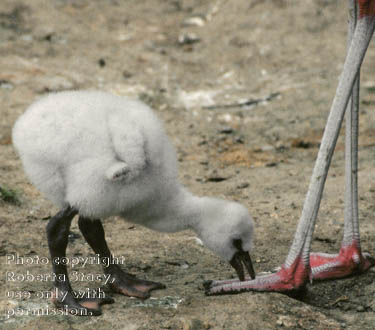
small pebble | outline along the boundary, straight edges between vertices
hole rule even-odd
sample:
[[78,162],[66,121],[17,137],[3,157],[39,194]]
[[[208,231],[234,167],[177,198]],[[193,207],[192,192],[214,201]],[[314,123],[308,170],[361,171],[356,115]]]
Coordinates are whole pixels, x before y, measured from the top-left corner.
[[200,17],[196,16],[198,17],[191,17],[184,20],[183,25],[186,26],[197,26],[201,27],[205,25],[205,21]]
[[290,206],[292,209],[296,209],[297,207],[295,203],[293,201],[290,205]]
[[236,137],[235,138],[235,143],[244,144],[244,138],[240,136]]
[[10,82],[6,80],[0,80],[0,88],[5,89],[11,89],[13,88],[13,84]]
[[270,163],[266,163],[266,167],[274,167],[278,165],[278,162],[268,162]]
[[196,34],[191,32],[186,32],[188,33],[180,34],[178,38],[178,43],[181,45],[187,45],[199,42],[200,40],[200,39]]
[[70,231],[68,237],[69,242],[72,242],[77,239],[81,237],[81,235],[77,233]]
[[270,145],[267,145],[263,146],[259,149],[264,152],[267,151],[273,151],[274,149],[274,147]]
[[104,66],[105,68],[106,62],[103,58],[99,59],[98,62],[99,66],[103,68]]
[[189,264],[185,262],[184,262],[179,266],[183,269],[185,269],[189,268]]
[[276,322],[277,325],[281,326],[285,325],[284,324],[282,319],[278,319]]
[[45,35],[43,39],[46,41],[51,42],[53,39],[53,35],[54,37],[53,33],[47,33],[49,34]]
[[205,145],[208,143],[207,140],[200,140],[202,141],[198,142],[198,146]]
[[360,305],[361,306],[357,306],[356,311],[359,312],[364,312],[365,310],[365,308],[364,307]]
[[127,79],[132,77],[133,75],[132,73],[126,70],[124,70],[122,74],[123,78]]
[[250,186],[249,183],[245,182],[242,183],[237,186],[237,189],[244,189]]
[[219,132],[219,133],[228,134],[232,134],[234,132],[233,128],[229,127],[224,127],[220,129]]

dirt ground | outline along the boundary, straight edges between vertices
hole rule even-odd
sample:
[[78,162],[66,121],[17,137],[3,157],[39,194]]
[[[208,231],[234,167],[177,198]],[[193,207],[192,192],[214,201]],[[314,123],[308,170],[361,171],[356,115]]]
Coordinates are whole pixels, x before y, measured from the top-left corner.
[[[49,218],[57,209],[28,182],[11,142],[11,129],[16,119],[34,100],[51,91],[74,89],[97,89],[137,97],[151,105],[162,119],[178,153],[181,180],[194,194],[215,196],[239,201],[248,207],[256,223],[256,240],[252,255],[257,273],[274,269],[284,261],[298,221],[324,126],[345,56],[347,11],[346,2],[338,0],[211,0],[152,0],[146,1],[94,0],[1,0],[0,6],[0,183],[2,190],[0,204],[0,260],[1,266],[0,329],[283,329],[375,329],[375,268],[358,277],[310,285],[298,299],[275,293],[251,293],[206,297],[203,288],[203,280],[231,278],[235,274],[229,265],[198,244],[193,233],[161,234],[128,223],[119,218],[109,218],[104,221],[108,242],[115,255],[124,257],[126,269],[142,278],[163,282],[168,289],[153,292],[151,299],[144,301],[114,294],[115,304],[103,306],[103,316],[93,318],[58,315],[38,316],[35,311],[54,308],[43,294],[52,288],[52,282],[22,279],[26,272],[34,275],[51,273],[50,265],[42,262],[48,255],[45,227]],[[363,64],[361,98],[359,186],[361,232],[363,249],[375,254],[375,47],[371,47]],[[335,252],[339,250],[343,226],[344,191],[344,143],[341,135],[326,185],[313,242],[313,251]],[[94,256],[74,221],[67,256]],[[86,278],[71,283],[77,291],[100,286],[106,290],[102,280]],[[84,267],[69,269],[86,275],[101,274],[101,268],[92,262]],[[14,255],[29,263],[24,265],[16,264],[7,258]],[[18,281],[7,280],[7,272],[18,274]],[[249,100],[263,100],[247,106],[237,106]]]

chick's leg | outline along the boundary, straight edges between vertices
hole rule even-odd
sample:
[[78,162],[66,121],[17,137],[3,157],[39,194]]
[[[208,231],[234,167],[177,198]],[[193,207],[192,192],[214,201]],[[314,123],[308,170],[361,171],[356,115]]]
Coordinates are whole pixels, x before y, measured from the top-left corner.
[[68,242],[68,237],[70,225],[72,220],[77,213],[77,211],[70,207],[66,207],[51,218],[47,226],[47,236],[50,253],[52,261],[54,277],[54,290],[52,296],[53,303],[59,308],[61,308],[74,315],[85,316],[93,316],[101,315],[100,305],[107,303],[112,303],[114,299],[108,298],[97,298],[94,293],[90,294],[90,298],[83,298],[77,299],[78,295],[72,290],[69,279],[66,264],[66,249]]
[[106,275],[110,275],[110,278],[108,282],[112,291],[126,295],[144,299],[149,297],[152,290],[165,288],[164,284],[138,279],[134,276],[123,271],[115,261],[108,247],[105,237],[104,229],[100,220],[93,220],[81,216],[78,222],[80,230],[88,243],[97,255],[98,254],[102,262],[103,268]]

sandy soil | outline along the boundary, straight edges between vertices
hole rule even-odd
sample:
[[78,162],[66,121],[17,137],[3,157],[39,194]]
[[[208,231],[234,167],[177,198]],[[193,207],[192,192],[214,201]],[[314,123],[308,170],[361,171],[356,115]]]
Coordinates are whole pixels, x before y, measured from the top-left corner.
[[[181,180],[195,194],[221,197],[239,201],[248,207],[256,222],[256,239],[253,255],[257,272],[272,270],[283,262],[296,227],[327,115],[335,90],[345,53],[347,10],[340,0],[197,1],[175,0],[123,1],[75,0],[1,0],[0,7],[0,185],[15,190],[0,201],[0,260],[1,266],[0,329],[226,329],[375,329],[375,269],[360,276],[343,280],[309,285],[305,294],[294,298],[280,294],[250,293],[211,297],[204,296],[203,281],[235,276],[230,267],[197,243],[191,231],[170,235],[156,233],[116,218],[105,219],[104,224],[109,244],[115,254],[126,259],[126,269],[142,278],[157,280],[167,284],[167,289],[153,292],[153,299],[143,301],[113,294],[116,304],[104,306],[101,317],[46,316],[18,315],[54,307],[41,294],[51,289],[51,281],[6,281],[6,272],[40,274],[50,273],[50,265],[37,262],[22,266],[7,261],[7,255],[36,258],[49,257],[45,233],[46,219],[58,210],[30,185],[24,175],[20,161],[11,144],[11,129],[14,122],[30,103],[49,91],[72,89],[98,89],[140,98],[151,105],[163,120],[178,152]],[[375,50],[372,46],[363,65],[360,127],[360,158],[359,181],[361,232],[364,250],[375,252]],[[340,137],[326,186],[313,243],[314,251],[335,252],[339,249],[343,229],[344,185],[344,143]],[[90,256],[94,255],[80,235],[75,220],[67,256]],[[103,286],[103,281],[87,279],[72,282],[75,289]],[[99,265],[91,264],[82,268],[69,270],[89,274],[102,274]],[[272,95],[270,99],[252,106],[240,107],[234,105],[250,99],[266,99]],[[24,297],[10,296],[17,291],[23,293]]]

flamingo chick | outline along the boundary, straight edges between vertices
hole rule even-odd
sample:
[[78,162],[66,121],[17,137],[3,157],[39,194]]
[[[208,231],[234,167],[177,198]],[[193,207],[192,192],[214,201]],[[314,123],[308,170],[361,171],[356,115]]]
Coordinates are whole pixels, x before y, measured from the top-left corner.
[[[206,246],[233,266],[241,280],[245,279],[244,266],[251,277],[255,275],[249,253],[253,238],[253,221],[246,208],[238,203],[207,197],[196,197],[189,192],[178,182],[176,155],[160,121],[148,106],[138,101],[94,91],[72,91],[50,94],[32,105],[17,121],[13,129],[13,142],[23,163],[25,171],[30,181],[61,210],[47,224],[47,237],[54,272],[59,280],[54,283],[55,291],[54,304],[78,315],[101,315],[100,304],[114,302],[109,298],[88,297],[77,299],[69,282],[66,266],[55,262],[56,258],[65,257],[70,224],[75,215],[79,215],[79,228],[88,243],[101,260],[113,260],[105,239],[103,227],[99,219],[114,215],[120,216],[131,222],[162,232],[174,232],[187,229],[194,230]],[[163,284],[138,279],[122,270],[119,266],[110,261],[103,271],[112,278],[110,288],[115,292],[144,299],[149,297],[151,290],[164,288]]]

